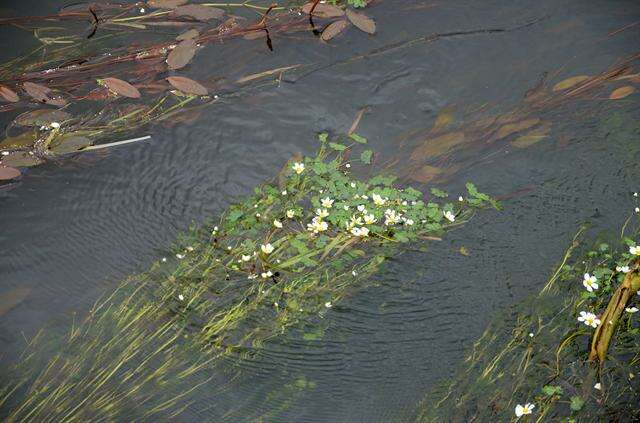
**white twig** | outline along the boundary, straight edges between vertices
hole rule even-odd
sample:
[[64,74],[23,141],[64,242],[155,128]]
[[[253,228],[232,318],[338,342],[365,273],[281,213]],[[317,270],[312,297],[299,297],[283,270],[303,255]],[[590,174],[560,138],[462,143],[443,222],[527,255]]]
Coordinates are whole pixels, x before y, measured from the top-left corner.
[[104,144],[89,146],[79,151],[85,152],[83,151],[86,151],[97,150],[127,144],[140,141],[146,140],[151,138],[151,136],[147,135],[147,136],[136,138],[120,141]]

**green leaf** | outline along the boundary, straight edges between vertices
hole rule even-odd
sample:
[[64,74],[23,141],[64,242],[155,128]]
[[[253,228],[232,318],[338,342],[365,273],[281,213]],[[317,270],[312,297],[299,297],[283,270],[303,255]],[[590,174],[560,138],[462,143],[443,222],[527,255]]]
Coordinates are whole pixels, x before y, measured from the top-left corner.
[[366,144],[367,143],[367,139],[355,133],[351,134],[348,136],[354,141],[362,144]]
[[327,141],[328,137],[328,133],[320,133],[319,135],[318,133],[318,138],[321,143],[325,143]]
[[360,157],[361,161],[365,164],[370,164],[373,153],[371,150],[366,150],[362,152]]
[[344,145],[336,143],[330,142],[329,145],[331,148],[337,151],[342,151],[346,150],[347,147]]
[[580,411],[583,407],[585,403],[584,399],[583,399],[579,396],[576,395],[571,397],[571,402],[570,406],[571,410],[576,411]]
[[430,190],[431,194],[435,196],[440,198],[444,198],[448,197],[448,193],[442,190],[435,188],[431,188]]
[[558,386],[546,385],[542,387],[542,393],[547,396],[557,395],[561,395],[563,394],[563,390],[561,386]]

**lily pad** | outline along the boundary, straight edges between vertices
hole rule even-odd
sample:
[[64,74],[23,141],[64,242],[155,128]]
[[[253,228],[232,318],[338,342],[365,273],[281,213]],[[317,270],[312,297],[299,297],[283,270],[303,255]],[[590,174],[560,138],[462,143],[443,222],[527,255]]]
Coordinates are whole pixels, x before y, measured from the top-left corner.
[[2,156],[2,160],[0,164],[5,166],[18,167],[29,167],[41,164],[44,161],[29,152],[24,152],[14,152],[7,156]]
[[100,84],[105,86],[111,91],[122,96],[132,98],[140,98],[141,95],[138,89],[129,83],[117,78],[110,77],[97,80]]
[[348,9],[346,13],[347,18],[360,30],[369,34],[375,34],[376,30],[376,25],[375,21],[364,14]]
[[199,36],[199,32],[196,28],[192,28],[178,35],[176,38],[177,41],[182,41],[186,40],[193,39]]
[[173,70],[180,69],[186,66],[192,59],[195,55],[196,47],[196,42],[192,39],[181,41],[170,53],[167,58],[167,62],[169,69]]
[[28,95],[34,99],[39,102],[46,102],[50,98],[50,94],[53,93],[51,89],[43,85],[27,81],[28,82],[24,82],[23,87],[25,91]]
[[180,91],[187,94],[199,95],[203,96],[208,94],[208,90],[204,86],[197,82],[189,78],[180,76],[171,76],[166,78],[169,83],[174,87]]
[[52,109],[40,109],[38,110],[29,111],[19,115],[14,121],[17,125],[24,126],[39,126],[48,125],[53,122],[60,122],[65,121],[71,118],[71,115],[65,111]]
[[76,152],[88,146],[92,145],[92,141],[86,137],[80,136],[70,133],[71,134],[66,134],[58,139],[55,144],[50,147],[50,151],[57,154],[66,154]]
[[12,167],[4,166],[0,166],[0,181],[4,181],[13,179],[18,178],[21,174],[21,172],[17,169]]
[[634,93],[636,89],[632,86],[625,86],[615,90],[610,94],[609,99],[614,100],[616,100],[624,98]]
[[347,28],[349,24],[346,20],[342,19],[334,22],[327,26],[322,33],[321,38],[324,41],[328,41],[332,39],[341,33]]
[[22,149],[32,147],[35,143],[37,139],[37,136],[34,131],[28,131],[21,134],[12,137],[8,137],[3,140],[0,144],[0,150],[7,150]]
[[0,97],[4,98],[6,101],[11,102],[18,102],[19,100],[17,93],[8,87],[1,85],[0,86]]
[[[327,4],[318,3],[313,11],[313,15],[319,17],[324,18],[328,18],[339,17],[343,16],[345,12],[339,7]],[[309,2],[304,5],[301,10],[304,14],[309,14],[313,6],[314,2]]]

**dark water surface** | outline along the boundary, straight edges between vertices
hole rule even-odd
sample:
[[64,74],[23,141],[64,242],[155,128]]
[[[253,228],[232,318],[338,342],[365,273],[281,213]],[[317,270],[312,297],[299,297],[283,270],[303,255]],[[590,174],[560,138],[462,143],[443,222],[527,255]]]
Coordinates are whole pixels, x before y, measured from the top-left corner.
[[[287,81],[237,97],[223,98],[193,123],[146,129],[152,141],[110,149],[107,154],[88,154],[30,169],[17,188],[0,192],[0,293],[25,286],[31,290],[26,300],[0,318],[0,345],[9,361],[40,327],[66,328],[73,313],[82,313],[128,274],[142,270],[163,254],[175,237],[193,221],[199,222],[224,210],[228,204],[274,174],[294,152],[314,153],[316,131],[345,132],[360,108],[369,107],[358,130],[386,160],[398,155],[397,139],[410,131],[431,127],[438,113],[449,104],[468,111],[486,105],[500,112],[522,103],[524,93],[536,84],[545,72],[558,72],[557,81],[573,75],[594,75],[639,49],[640,24],[612,36],[607,34],[640,20],[638,1],[578,0],[451,2],[386,0],[377,2],[366,10],[379,24],[374,38],[352,29],[329,45],[315,41],[312,34],[300,33],[274,38],[274,53],[258,41],[241,40],[207,47],[187,69],[189,75],[217,75],[231,78],[297,63],[314,64],[316,71],[287,74]],[[638,149],[640,108],[637,94],[615,103],[599,100],[578,101],[548,115],[554,127],[549,138],[525,150],[500,149],[489,161],[463,169],[441,186],[457,196],[466,181],[473,181],[485,192],[498,196],[525,190],[505,201],[504,212],[482,211],[472,222],[431,246],[430,254],[406,253],[389,265],[372,285],[335,306],[328,315],[330,331],[321,343],[270,344],[245,377],[223,393],[206,389],[183,417],[185,421],[244,421],[282,405],[285,400],[259,401],[265,393],[302,373],[316,384],[272,421],[411,421],[420,398],[440,379],[449,375],[493,313],[540,289],[580,223],[589,220],[596,231],[619,228],[632,207],[630,192],[639,189]],[[511,32],[451,37],[398,49],[346,64],[337,62],[398,42],[433,33],[513,27],[539,19],[533,26]],[[15,14],[55,11],[62,1],[1,3]],[[2,52],[3,60],[24,51],[30,44],[27,33],[2,28],[3,45],[21,36],[16,49]],[[470,251],[468,258],[458,252],[462,245]]]

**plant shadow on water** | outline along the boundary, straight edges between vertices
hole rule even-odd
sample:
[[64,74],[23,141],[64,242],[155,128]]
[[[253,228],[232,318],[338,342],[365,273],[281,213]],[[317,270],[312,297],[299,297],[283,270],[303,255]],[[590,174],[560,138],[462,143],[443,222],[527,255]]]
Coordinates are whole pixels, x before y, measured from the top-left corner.
[[[533,112],[539,123],[517,127],[497,143],[479,146],[479,131],[466,131],[484,118],[531,110],[521,98],[541,80],[549,93],[556,84],[573,76],[601,74],[635,53],[636,26],[608,38],[611,33],[639,19],[635,4],[615,10],[603,1],[585,5],[575,2],[504,5],[496,3],[447,5],[408,1],[396,6],[383,1],[364,9],[379,25],[375,38],[348,30],[327,45],[302,42],[309,34],[274,35],[275,54],[269,52],[263,41],[239,40],[215,46],[218,57],[197,54],[188,75],[199,81],[215,81],[220,75],[234,80],[302,62],[311,68],[287,71],[281,82],[266,86],[202,109],[196,121],[149,128],[153,142],[91,153],[30,169],[13,190],[2,192],[3,223],[2,290],[32,288],[22,304],[12,305],[0,324],[3,339],[14,357],[24,344],[20,331],[29,337],[47,321],[57,333],[67,331],[70,311],[83,312],[122,277],[167,254],[161,251],[188,223],[219,215],[234,198],[245,195],[267,178],[296,150],[310,155],[318,144],[307,142],[315,131],[345,132],[359,109],[368,106],[357,131],[369,137],[378,161],[383,160],[408,180],[415,171],[405,160],[420,143],[462,128],[469,145],[455,137],[441,139],[419,157],[420,165],[455,169],[436,182],[454,196],[464,193],[463,182],[471,179],[486,192],[505,197],[505,211],[476,215],[472,224],[448,234],[444,241],[433,244],[427,254],[409,251],[393,261],[366,287],[334,304],[321,323],[263,345],[251,359],[226,361],[207,376],[214,378],[191,397],[196,401],[181,414],[184,420],[242,421],[263,418],[267,421],[411,421],[419,401],[441,379],[447,377],[493,313],[540,289],[578,225],[589,219],[599,230],[619,227],[629,209],[619,206],[637,181],[637,94],[606,102],[616,88],[638,84],[629,79],[613,81],[553,109]],[[550,15],[547,19],[526,30],[480,37],[454,38],[412,45],[355,61],[349,59],[378,48],[433,33],[514,26]],[[436,135],[432,129],[452,115],[452,121]],[[522,122],[533,117],[519,117],[496,127]],[[436,172],[425,172],[419,183],[430,181]],[[524,135],[523,149],[511,144]],[[580,13],[565,16],[573,6]]]

